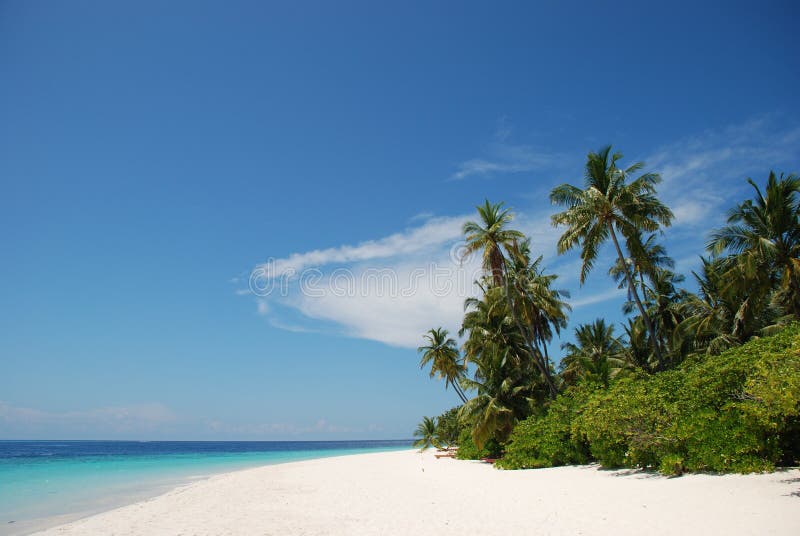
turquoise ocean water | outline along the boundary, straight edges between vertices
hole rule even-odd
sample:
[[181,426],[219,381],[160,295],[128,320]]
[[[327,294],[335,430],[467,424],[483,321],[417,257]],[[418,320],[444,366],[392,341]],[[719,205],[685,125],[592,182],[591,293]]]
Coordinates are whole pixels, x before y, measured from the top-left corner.
[[51,525],[153,496],[179,485],[218,473],[263,465],[359,453],[409,449],[412,441],[276,442],[164,442],[98,441],[0,441],[0,534],[23,534],[35,528]]

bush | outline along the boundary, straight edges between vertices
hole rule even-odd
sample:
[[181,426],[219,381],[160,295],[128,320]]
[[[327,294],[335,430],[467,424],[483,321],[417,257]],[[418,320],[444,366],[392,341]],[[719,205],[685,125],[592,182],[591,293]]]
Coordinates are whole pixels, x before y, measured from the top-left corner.
[[672,426],[681,390],[682,374],[677,371],[668,371],[652,377],[640,378],[624,378],[615,383],[607,390],[596,390],[586,401],[574,425],[575,432],[589,444],[592,457],[606,468],[627,467],[650,467],[659,465],[662,456],[672,451],[675,442],[667,431]]
[[502,448],[495,439],[489,439],[482,449],[478,449],[472,437],[470,429],[463,429],[459,437],[458,444],[458,449],[455,458],[465,460],[477,460],[485,458],[496,458],[500,456],[502,452]]
[[589,460],[588,445],[581,439],[573,436],[572,424],[577,414],[580,402],[588,393],[574,388],[556,399],[543,417],[533,416],[519,423],[513,432],[504,457],[495,464],[505,469],[535,468],[569,464],[583,464]]
[[641,378],[624,378],[612,383],[608,389],[592,389],[586,386],[562,394],[552,404],[544,416],[531,418],[519,424],[511,435],[506,458],[499,466],[505,468],[543,467],[584,462],[591,457],[605,467],[636,467],[657,469],[665,474],[676,475],[686,471],[747,472],[770,470],[777,464],[792,465],[800,459],[800,324],[795,324],[775,336],[755,340],[717,355],[684,364],[681,368]]
[[449,409],[437,418],[437,426],[436,430],[439,441],[446,445],[453,446],[458,445],[460,433],[466,427],[460,423],[458,417],[460,406]]

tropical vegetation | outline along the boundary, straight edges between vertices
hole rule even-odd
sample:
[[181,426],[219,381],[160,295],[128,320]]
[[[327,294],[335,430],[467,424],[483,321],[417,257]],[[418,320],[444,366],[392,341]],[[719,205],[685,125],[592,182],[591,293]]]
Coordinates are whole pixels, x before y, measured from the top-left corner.
[[558,275],[546,271],[542,256],[533,254],[531,240],[514,227],[514,213],[502,203],[486,202],[477,207],[477,218],[463,225],[467,253],[481,254],[483,273],[476,282],[481,294],[467,299],[458,341],[441,327],[428,330],[419,349],[420,365],[455,391],[461,404],[437,418],[425,418],[416,432],[418,447],[459,445],[458,458],[500,458],[498,468],[529,468],[596,461],[604,466],[654,468],[671,475],[689,471],[758,471],[800,462],[800,178],[770,172],[763,188],[749,178],[753,196],[731,208],[724,226],[710,232],[700,269],[684,278],[660,240],[671,225],[674,213],[658,197],[659,174],[645,171],[643,162],[622,166],[623,155],[609,147],[588,154],[582,185],[563,184],[553,189],[549,198],[559,209],[551,223],[562,232],[556,246],[560,255],[576,249],[580,257],[579,280],[582,285],[600,260],[603,246],[612,248],[614,260],[607,268],[609,276],[627,295],[622,307],[625,319],[620,327],[600,318],[567,331],[570,312],[568,291],[558,288]]

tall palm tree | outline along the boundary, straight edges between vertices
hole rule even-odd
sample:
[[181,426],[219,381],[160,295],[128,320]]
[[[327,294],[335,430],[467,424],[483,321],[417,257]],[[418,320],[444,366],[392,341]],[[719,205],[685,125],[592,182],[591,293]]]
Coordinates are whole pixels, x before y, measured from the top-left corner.
[[513,214],[507,209],[503,209],[503,203],[491,204],[487,199],[483,206],[477,207],[481,222],[470,221],[464,224],[463,231],[466,236],[466,254],[481,250],[484,270],[489,273],[493,287],[504,286],[510,314],[528,347],[528,353],[549,386],[552,399],[557,395],[557,387],[552,377],[552,372],[543,354],[537,347],[536,342],[520,317],[520,308],[516,301],[519,297],[517,293],[512,292],[506,255],[518,251],[519,244],[525,241],[524,234],[516,230],[506,228],[513,218]]
[[432,446],[440,448],[441,444],[437,434],[437,425],[436,418],[432,418],[425,416],[422,422],[418,424],[417,428],[413,435],[418,438],[413,444],[414,448],[419,448],[423,451]]
[[785,311],[796,318],[800,318],[800,194],[800,179],[797,175],[777,176],[771,171],[768,178],[764,195],[752,179],[747,180],[755,191],[755,197],[740,204],[729,212],[727,225],[713,232],[707,246],[713,254],[719,255],[726,251],[736,257],[735,269],[740,271],[751,285],[762,283],[777,287],[776,298]]
[[551,288],[558,277],[556,274],[546,274],[542,266],[542,255],[532,261],[530,255],[530,241],[526,238],[522,243],[517,244],[510,261],[509,275],[512,280],[512,286],[518,295],[523,306],[522,320],[532,329],[535,341],[545,355],[547,354],[546,343],[548,343],[566,327],[569,313],[572,309],[566,300],[569,296],[569,291]]
[[476,206],[481,222],[469,221],[463,225],[463,232],[466,236],[466,248],[465,255],[482,250],[483,267],[491,276],[495,287],[503,284],[504,255],[503,250],[524,239],[524,235],[519,231],[506,228],[513,218],[511,211],[503,208],[504,203],[491,204],[487,199],[483,206]]
[[527,238],[521,243],[515,244],[511,251],[511,255],[506,264],[506,283],[509,307],[513,307],[512,314],[518,328],[531,348],[533,358],[545,381],[551,390],[551,398],[558,394],[552,365],[549,358],[548,345],[554,336],[567,326],[568,313],[571,309],[565,298],[569,298],[569,292],[551,288],[557,278],[556,274],[546,274],[543,269],[541,255],[533,261],[530,260],[530,244]]
[[424,336],[427,344],[419,347],[418,352],[423,354],[420,361],[420,368],[430,365],[430,377],[433,378],[436,374],[441,379],[445,379],[445,389],[451,384],[462,402],[466,403],[467,399],[459,383],[466,373],[466,367],[462,360],[457,347],[456,341],[448,336],[448,331],[440,327],[435,329],[430,329]]
[[578,326],[575,330],[575,343],[567,342],[560,346],[567,352],[562,362],[562,377],[566,383],[573,383],[580,378],[587,378],[597,381],[607,386],[610,380],[626,367],[624,356],[624,346],[614,334],[614,326],[606,324],[603,319],[598,318],[594,322]]
[[611,145],[595,153],[588,153],[583,188],[565,183],[553,189],[550,196],[552,203],[568,207],[565,211],[552,215],[553,226],[562,225],[568,227],[557,243],[559,254],[580,246],[582,263],[580,279],[582,285],[596,260],[601,246],[610,236],[613,243],[630,292],[644,321],[650,336],[652,348],[658,362],[662,363],[662,355],[653,324],[643,305],[621,247],[617,232],[625,239],[629,252],[635,249],[634,243],[641,232],[655,232],[671,224],[672,212],[657,199],[655,186],[661,181],[659,174],[645,173],[628,183],[627,179],[645,166],[640,161],[624,169],[618,167],[617,163],[622,157],[621,152],[611,153]]

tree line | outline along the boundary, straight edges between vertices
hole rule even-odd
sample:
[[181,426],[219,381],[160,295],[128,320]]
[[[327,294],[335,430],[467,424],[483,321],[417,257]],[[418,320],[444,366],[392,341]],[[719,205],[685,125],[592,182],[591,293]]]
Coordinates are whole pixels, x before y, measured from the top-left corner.
[[773,335],[800,318],[800,178],[771,172],[762,188],[749,178],[753,196],[729,209],[726,224],[710,233],[699,271],[690,273],[697,286],[695,293],[684,288],[685,277],[675,272],[675,263],[660,240],[673,221],[673,213],[658,197],[659,174],[645,171],[641,161],[624,168],[621,154],[609,147],[588,154],[582,185],[562,184],[551,190],[550,201],[561,210],[552,216],[552,224],[563,232],[556,245],[559,255],[577,249],[581,262],[579,278],[582,285],[596,267],[601,248],[609,243],[616,255],[607,273],[628,294],[622,309],[627,318],[619,328],[601,318],[574,328],[574,342],[561,343],[561,356],[550,356],[551,343],[563,335],[571,312],[568,292],[557,287],[558,276],[545,270],[542,257],[533,254],[531,240],[513,226],[513,213],[501,203],[486,202],[477,208],[478,218],[463,225],[467,253],[481,254],[483,274],[477,283],[481,295],[467,299],[460,332],[461,345],[442,327],[430,329],[424,336],[420,365],[455,391],[462,405],[438,418],[426,418],[416,432],[419,446],[460,443],[451,430],[457,428],[468,449],[503,451],[519,423],[546,415],[555,399],[588,387],[607,390],[616,382],[662,374],[740,346],[755,338]]

